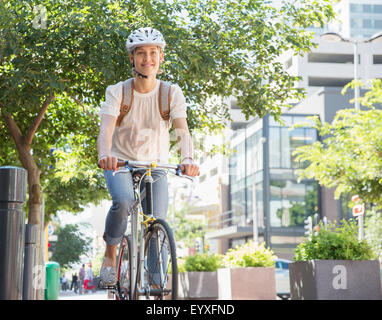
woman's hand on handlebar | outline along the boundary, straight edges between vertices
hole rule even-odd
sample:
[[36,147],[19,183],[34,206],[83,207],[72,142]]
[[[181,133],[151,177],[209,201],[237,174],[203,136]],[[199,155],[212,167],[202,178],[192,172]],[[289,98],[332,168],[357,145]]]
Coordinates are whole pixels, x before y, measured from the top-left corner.
[[199,166],[192,161],[194,160],[192,160],[187,159],[183,161],[181,165],[181,170],[182,174],[192,177],[198,176],[200,175]]
[[110,156],[106,157],[102,157],[98,162],[98,167],[105,170],[111,170],[116,171],[120,168],[116,165],[118,164],[118,159],[115,157]]

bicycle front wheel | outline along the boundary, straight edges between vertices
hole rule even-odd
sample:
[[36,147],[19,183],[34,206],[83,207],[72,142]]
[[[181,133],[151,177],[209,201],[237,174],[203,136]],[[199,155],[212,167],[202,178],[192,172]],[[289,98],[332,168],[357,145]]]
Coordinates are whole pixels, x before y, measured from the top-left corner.
[[116,292],[115,296],[116,300],[127,300],[131,299],[131,280],[130,276],[131,264],[131,248],[129,236],[124,236],[120,246],[117,263],[117,281]]
[[176,247],[174,238],[171,230],[166,221],[158,219],[151,224],[145,237],[144,258],[144,275],[138,277],[139,280],[137,284],[139,287],[138,292],[143,292],[142,295],[149,299],[152,298],[160,300],[176,300],[178,291],[178,275],[177,268]]

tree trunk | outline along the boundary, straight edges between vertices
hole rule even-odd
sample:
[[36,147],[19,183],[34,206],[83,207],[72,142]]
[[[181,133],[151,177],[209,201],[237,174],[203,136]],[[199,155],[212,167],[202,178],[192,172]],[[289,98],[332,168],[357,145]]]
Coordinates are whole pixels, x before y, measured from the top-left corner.
[[28,172],[28,192],[29,196],[28,205],[28,224],[33,224],[37,225],[36,261],[34,268],[33,280],[34,279],[39,276],[38,287],[33,289],[36,290],[35,300],[44,300],[44,296],[45,290],[44,291],[45,280],[43,270],[45,270],[44,247],[45,243],[41,241],[41,225],[44,221],[41,221],[41,194],[40,179],[41,171],[37,166],[30,152],[30,148],[23,144],[16,146],[19,152],[19,156],[23,166]]
[[[43,103],[39,112],[24,136],[10,113],[2,113],[2,116],[6,124],[8,130],[15,143],[22,166],[28,171],[28,192],[29,196],[28,205],[28,224],[33,224],[37,225],[37,230],[36,257],[37,265],[35,270],[45,270],[44,251],[43,249],[45,244],[41,240],[41,225],[44,221],[41,221],[41,208],[41,192],[40,179],[41,171],[37,165],[31,153],[31,149],[33,138],[41,123],[44,115],[50,103],[54,100],[55,96],[53,92]],[[35,288],[37,291],[37,300],[44,300],[44,288]],[[43,285],[45,282],[44,278]]]

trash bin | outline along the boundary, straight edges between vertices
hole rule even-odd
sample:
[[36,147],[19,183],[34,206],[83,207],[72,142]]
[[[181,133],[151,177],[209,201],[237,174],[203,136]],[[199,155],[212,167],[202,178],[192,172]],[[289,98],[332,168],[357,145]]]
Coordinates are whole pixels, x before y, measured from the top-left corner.
[[46,283],[45,296],[45,300],[57,300],[58,298],[60,286],[60,267],[59,263],[55,262],[47,262],[46,265]]
[[23,210],[23,206],[26,200],[27,176],[27,171],[22,168],[10,166],[0,167],[0,300],[21,300],[23,292],[24,251],[25,225],[25,213]]

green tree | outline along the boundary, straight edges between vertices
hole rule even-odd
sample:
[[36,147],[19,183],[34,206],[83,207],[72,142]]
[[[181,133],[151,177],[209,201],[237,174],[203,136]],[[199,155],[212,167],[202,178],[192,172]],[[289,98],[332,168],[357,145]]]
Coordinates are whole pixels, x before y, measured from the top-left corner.
[[372,208],[366,211],[365,226],[365,238],[370,244],[373,250],[380,259],[382,258],[382,212],[379,210],[374,209],[376,208]]
[[58,262],[63,269],[72,266],[72,265],[80,262],[81,255],[86,254],[90,248],[90,244],[91,238],[85,236],[79,229],[79,225],[68,224],[63,227],[58,227],[56,232],[57,236],[57,241],[55,249],[52,256],[51,260]]
[[[281,113],[281,108],[289,98],[303,98],[303,90],[295,87],[298,78],[289,75],[276,59],[285,50],[291,50],[297,54],[307,53],[313,45],[312,34],[303,29],[313,25],[322,26],[334,16],[330,0],[297,0],[293,3],[287,2],[277,9],[271,6],[268,1],[248,0],[201,1],[127,0],[112,1],[102,0],[69,1],[49,0],[32,1],[20,0],[3,0],[0,4],[0,122],[0,164],[22,165],[28,172],[28,222],[40,225],[41,184],[46,190],[51,177],[70,175],[81,170],[87,173],[95,168],[99,105],[104,98],[106,86],[131,76],[131,68],[124,44],[131,30],[144,25],[161,29],[168,43],[163,79],[178,83],[183,88],[189,107],[188,112],[190,129],[199,128],[213,129],[221,127],[221,119],[227,117],[227,106],[207,107],[207,98],[216,95],[223,98],[233,95],[238,98],[238,104],[246,116],[271,114],[277,119]],[[66,160],[71,166],[54,167],[60,160]],[[96,175],[89,176],[85,174],[84,179],[94,179]],[[51,155],[52,147],[56,151]]]
[[[205,229],[203,224],[201,221],[192,219],[188,216],[188,214],[190,207],[188,202],[184,202],[182,208],[176,211],[175,216],[175,226],[171,226],[175,233],[175,240],[184,242],[186,246],[190,248],[195,246],[195,238],[199,238],[203,239],[205,234]],[[172,206],[170,206],[169,212],[172,212]]]
[[[309,161],[307,168],[297,171],[300,178],[316,179],[322,185],[329,188],[335,188],[335,195],[337,199],[342,194],[358,195],[364,203],[375,204],[378,208],[382,208],[382,110],[375,107],[382,104],[382,81],[378,79],[372,81],[370,89],[360,100],[361,104],[370,108],[366,110],[345,109],[338,111],[332,123],[322,123],[317,117],[313,117],[314,126],[323,140],[315,143],[297,148],[294,153],[298,161]],[[351,83],[345,89],[355,84]]]

